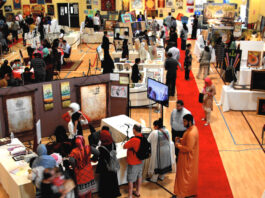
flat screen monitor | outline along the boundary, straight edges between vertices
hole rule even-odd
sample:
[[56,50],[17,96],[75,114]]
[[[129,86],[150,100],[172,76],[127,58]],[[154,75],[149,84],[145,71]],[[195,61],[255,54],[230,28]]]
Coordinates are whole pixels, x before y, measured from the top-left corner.
[[151,78],[148,78],[147,83],[147,96],[149,99],[154,101],[164,106],[166,106],[168,107],[169,96],[168,91],[168,86]]

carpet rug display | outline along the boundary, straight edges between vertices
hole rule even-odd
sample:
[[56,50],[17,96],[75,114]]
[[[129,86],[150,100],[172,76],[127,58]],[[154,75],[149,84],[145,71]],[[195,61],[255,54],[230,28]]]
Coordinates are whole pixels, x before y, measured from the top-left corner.
[[82,61],[72,61],[74,62],[71,61],[69,62],[67,62],[65,66],[64,64],[61,68],[61,71],[76,71],[80,65],[81,65]]

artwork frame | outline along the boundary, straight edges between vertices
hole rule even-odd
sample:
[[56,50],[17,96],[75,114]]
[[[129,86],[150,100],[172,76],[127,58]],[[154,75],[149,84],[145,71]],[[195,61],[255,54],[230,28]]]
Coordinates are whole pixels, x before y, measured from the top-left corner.
[[40,4],[45,4],[45,0],[37,0],[37,3]]
[[131,0],[131,8],[135,10],[142,9],[143,9],[143,0]]
[[130,1],[128,0],[122,0],[122,10],[126,11],[127,12],[131,11],[130,10]]
[[29,15],[30,15],[31,11],[30,9],[30,5],[23,5],[23,17],[25,17]]
[[54,5],[47,5],[47,11],[48,15],[53,16],[54,16]]
[[13,0],[13,7],[16,11],[16,9],[21,9],[21,0]]
[[174,0],[166,0],[165,4],[167,5],[164,7],[168,8],[172,8],[174,5]]
[[53,92],[52,84],[50,83],[48,84],[43,84],[43,99],[44,111],[48,111],[53,109],[54,105]]
[[52,0],[45,0],[46,5],[48,3],[52,3]]
[[165,0],[158,0],[157,3],[157,7],[160,8],[165,8]]
[[104,30],[109,31],[113,31],[115,26],[118,22],[119,21],[113,20],[106,20],[104,26]]
[[175,4],[176,2],[176,9],[183,9],[183,3],[184,5],[183,0],[176,0]]
[[37,2],[37,0],[30,0],[30,4],[36,4]]
[[[252,67],[256,68],[261,66],[261,61],[262,63],[261,59],[262,55],[262,51],[248,51],[247,66],[252,68]],[[257,62],[254,62],[255,61]]]
[[6,5],[8,6],[4,6],[4,11],[7,12],[12,12],[12,6],[10,5]]
[[71,91],[70,82],[68,81],[64,81],[66,82],[61,82],[60,84],[61,96],[62,108],[68,108],[71,102]]
[[127,98],[128,96],[128,86],[112,85],[111,88],[111,97],[116,98]]
[[118,40],[114,39],[114,44],[113,42],[115,49],[116,53],[118,51],[122,51],[123,40]]
[[257,110],[256,111],[257,115],[261,116],[265,116],[265,98],[258,98],[257,101]]
[[101,11],[115,11],[116,9],[116,7],[115,0],[101,0]]
[[155,0],[145,0],[145,9],[148,10],[154,10],[155,8],[155,4],[156,6]]
[[[4,117],[5,125],[5,137],[10,136],[10,132],[14,133],[16,137],[20,138],[21,141],[27,141],[32,140],[34,139],[34,135],[36,132],[36,119],[35,114],[36,116],[35,105],[35,100],[34,91],[30,91],[30,92],[19,93],[10,95],[3,96],[3,101],[2,99]],[[8,121],[10,116],[12,117],[12,121]],[[14,130],[13,125],[16,125],[16,130]],[[13,119],[15,115],[16,117],[17,118]],[[17,112],[12,112],[14,110]],[[22,120],[23,124],[21,124]],[[14,103],[14,105],[11,104]],[[12,123],[15,122],[17,123]]]
[[93,84],[82,85],[79,87],[78,92],[78,101],[80,105],[81,111],[85,114],[90,118],[90,123],[99,125],[101,120],[109,116],[108,110],[108,83],[91,83]]

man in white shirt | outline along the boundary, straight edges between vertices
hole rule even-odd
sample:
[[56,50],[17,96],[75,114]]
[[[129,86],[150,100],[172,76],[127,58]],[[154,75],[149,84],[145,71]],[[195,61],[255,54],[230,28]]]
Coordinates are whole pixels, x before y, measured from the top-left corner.
[[70,51],[71,47],[67,42],[66,40],[63,40],[63,44],[64,58],[69,58],[70,55]]
[[99,31],[100,29],[100,19],[98,15],[98,14],[97,12],[93,18],[94,30],[95,31]]
[[[171,114],[171,117],[170,122],[172,129],[172,140],[175,144],[175,138],[178,137],[182,138],[183,135],[186,130],[186,126],[185,128],[183,122],[183,117],[188,114],[191,114],[191,112],[185,108],[184,109],[184,104],[182,100],[178,100],[176,106],[176,110],[175,108]],[[178,156],[178,152],[180,151],[176,148],[175,147],[176,160],[177,162]]]

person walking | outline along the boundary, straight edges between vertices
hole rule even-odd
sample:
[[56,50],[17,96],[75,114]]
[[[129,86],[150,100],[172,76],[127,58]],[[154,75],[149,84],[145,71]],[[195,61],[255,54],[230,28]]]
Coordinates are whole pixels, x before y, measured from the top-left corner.
[[153,182],[157,182],[158,178],[163,181],[165,174],[172,171],[172,161],[171,157],[170,140],[169,132],[163,125],[162,119],[161,119],[154,121],[153,126],[154,126],[154,130],[149,134],[148,140],[151,144],[152,151],[151,154],[150,162],[148,170],[148,175],[152,176],[150,180]]
[[198,172],[199,150],[199,135],[197,127],[192,123],[194,122],[192,114],[188,114],[183,117],[183,121],[184,125],[187,129],[182,138],[176,138],[175,146],[179,149],[179,157],[177,165],[177,170],[175,182],[174,191],[178,198],[181,198],[195,196],[198,194]]
[[197,15],[194,15],[194,20],[192,26],[192,34],[191,38],[194,39],[198,38],[197,37],[198,22],[198,20]]
[[[191,114],[191,112],[184,107],[184,103],[182,100],[178,100],[176,104],[176,109],[173,110],[171,114],[170,122],[172,129],[172,141],[175,143],[176,136],[177,137],[181,138],[186,130],[187,129],[184,125],[183,121],[183,117],[188,114]],[[179,150],[176,148],[175,147],[176,161],[178,160],[178,154]]]
[[185,50],[186,48],[186,43],[188,36],[188,28],[186,24],[187,23],[183,23],[183,29],[181,31],[181,36],[180,34],[181,40],[181,50]]
[[190,79],[189,74],[191,69],[192,63],[192,55],[190,49],[191,51],[191,44],[189,44],[191,43],[187,44],[185,54],[184,69],[185,67],[185,80],[189,80]]
[[215,94],[216,96],[216,89],[211,80],[208,76],[207,78],[204,79],[205,85],[203,91],[204,96],[203,101],[203,108],[205,112],[205,116],[202,120],[206,121],[205,126],[208,126],[210,122],[211,114],[212,109],[213,111],[213,98]]
[[199,71],[197,75],[198,80],[199,79],[201,75],[203,69],[204,76],[203,79],[207,77],[208,73],[208,70],[210,67],[211,54],[210,50],[208,46],[205,46],[204,51],[202,52],[200,57],[201,57],[199,61],[200,63]]
[[172,28],[171,27],[171,23],[172,17],[170,12],[169,11],[168,15],[164,20],[165,24],[166,24],[168,29]]
[[139,71],[138,65],[139,65],[141,59],[140,58],[136,58],[135,61],[135,63],[132,67],[132,72],[131,79],[133,83],[138,83],[141,79],[142,77]]

